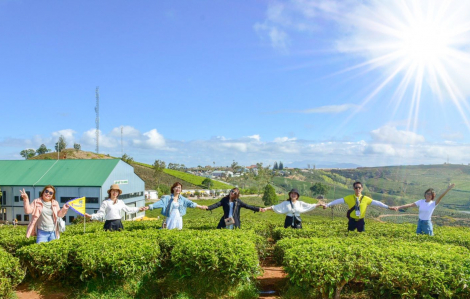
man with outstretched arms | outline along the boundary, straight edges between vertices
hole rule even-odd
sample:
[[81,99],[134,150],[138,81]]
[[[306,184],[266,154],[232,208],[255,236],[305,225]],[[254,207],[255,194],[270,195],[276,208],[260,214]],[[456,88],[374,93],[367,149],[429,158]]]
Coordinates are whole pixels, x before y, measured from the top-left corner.
[[365,229],[365,222],[364,220],[367,208],[370,204],[384,208],[392,210],[396,210],[396,208],[386,205],[369,197],[362,195],[362,191],[363,187],[361,182],[357,181],[352,185],[356,194],[349,195],[343,198],[337,199],[327,204],[324,208],[331,207],[338,204],[347,204],[349,209],[348,210],[347,217],[349,218],[348,229],[349,231],[353,231],[357,229],[358,232],[363,232]]

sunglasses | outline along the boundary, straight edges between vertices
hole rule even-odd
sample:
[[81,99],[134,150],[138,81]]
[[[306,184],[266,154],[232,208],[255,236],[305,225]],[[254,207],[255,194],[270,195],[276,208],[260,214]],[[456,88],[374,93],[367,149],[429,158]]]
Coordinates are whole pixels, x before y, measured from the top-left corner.
[[431,192],[427,192],[427,193],[424,194],[426,195],[432,195],[432,193]]
[[361,189],[363,188],[359,186],[355,186],[357,187],[354,187],[354,189]]
[[235,194],[237,194],[237,191],[231,190],[230,193]]
[[47,190],[46,191],[45,189],[44,194],[48,195],[47,194],[53,195],[54,193],[54,192]]

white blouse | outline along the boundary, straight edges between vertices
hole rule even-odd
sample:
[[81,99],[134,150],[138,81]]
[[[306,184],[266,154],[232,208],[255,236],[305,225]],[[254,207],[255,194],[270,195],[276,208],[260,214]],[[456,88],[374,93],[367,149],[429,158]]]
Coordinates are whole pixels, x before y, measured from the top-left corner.
[[121,214],[121,210],[127,213],[135,213],[139,212],[140,207],[129,207],[121,200],[117,200],[116,204],[110,199],[103,201],[100,208],[97,213],[91,215],[91,220],[100,220],[104,218],[107,220],[116,220],[122,218]]
[[[302,213],[308,212],[314,209],[319,205],[317,204],[309,204],[298,200],[294,203],[291,203],[288,199],[280,204],[273,206],[272,207],[273,211],[280,214],[285,214],[292,217],[294,215],[298,216]],[[292,208],[293,205],[293,210]]]

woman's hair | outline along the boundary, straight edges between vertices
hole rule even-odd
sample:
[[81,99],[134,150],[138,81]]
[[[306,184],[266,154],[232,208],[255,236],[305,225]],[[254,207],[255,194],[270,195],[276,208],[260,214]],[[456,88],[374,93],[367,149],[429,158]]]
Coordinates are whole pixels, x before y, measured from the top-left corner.
[[432,194],[432,200],[434,200],[435,196],[436,195],[434,189],[432,188],[427,189],[424,193],[424,198],[426,198],[426,193],[431,192]]
[[183,188],[182,184],[179,182],[175,182],[172,186],[170,190],[171,190],[171,194],[174,194],[174,188],[179,185],[180,187],[181,185],[181,189]]
[[56,193],[56,189],[51,185],[48,185],[44,187],[41,193],[41,198],[45,190],[49,188],[53,190],[52,200],[56,199],[55,197]]
[[236,188],[232,188],[231,191],[233,190],[237,190],[238,191],[235,198],[238,199],[239,199],[240,193],[240,192],[239,188],[235,187]]

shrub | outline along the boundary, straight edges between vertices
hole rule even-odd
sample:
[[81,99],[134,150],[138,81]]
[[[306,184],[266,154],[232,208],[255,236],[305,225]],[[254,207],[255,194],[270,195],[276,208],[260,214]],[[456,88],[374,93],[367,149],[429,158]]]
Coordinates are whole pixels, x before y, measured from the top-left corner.
[[0,298],[8,298],[14,289],[22,280],[25,274],[21,266],[18,258],[14,257],[10,254],[4,250],[0,248]]

